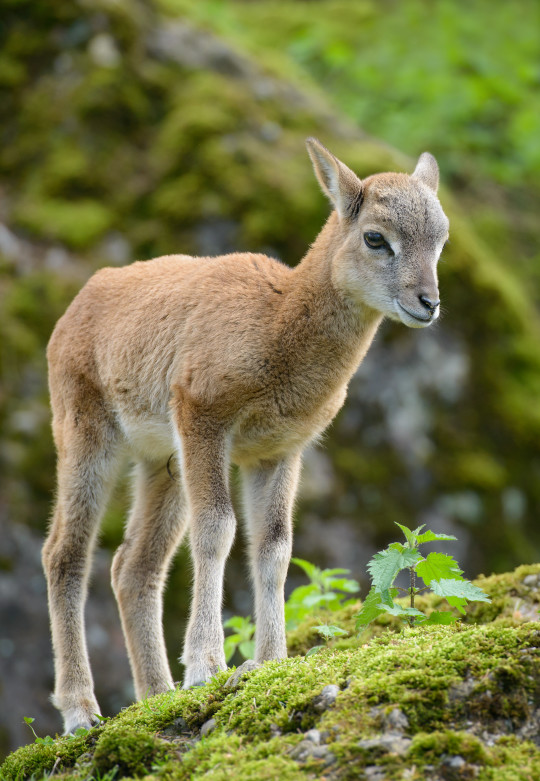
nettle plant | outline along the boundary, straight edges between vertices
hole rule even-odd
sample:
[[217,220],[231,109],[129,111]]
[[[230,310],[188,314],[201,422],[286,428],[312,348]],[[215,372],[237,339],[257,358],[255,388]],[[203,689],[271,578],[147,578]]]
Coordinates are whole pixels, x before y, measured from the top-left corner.
[[[412,626],[442,624],[452,624],[460,618],[448,610],[434,611],[428,616],[414,606],[416,595],[429,590],[438,595],[445,598],[450,607],[456,608],[461,614],[465,613],[465,605],[470,601],[492,601],[483,590],[462,577],[462,571],[452,556],[434,551],[424,557],[419,550],[420,545],[430,542],[457,540],[453,535],[438,534],[430,530],[423,531],[425,524],[413,531],[398,523],[406,539],[406,543],[395,542],[374,556],[368,564],[372,586],[356,618],[356,629],[361,631],[380,615],[386,613],[403,618]],[[402,570],[409,570],[410,585],[406,588],[393,585],[397,577]],[[397,596],[409,595],[409,606],[404,606],[395,602]],[[417,588],[417,577],[423,581],[424,587]]]

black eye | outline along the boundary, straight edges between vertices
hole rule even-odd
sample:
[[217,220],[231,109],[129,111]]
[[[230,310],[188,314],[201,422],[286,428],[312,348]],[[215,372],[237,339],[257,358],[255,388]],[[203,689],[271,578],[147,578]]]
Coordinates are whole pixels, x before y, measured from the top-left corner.
[[387,242],[381,234],[377,232],[369,231],[364,234],[364,240],[367,246],[372,249],[390,248]]

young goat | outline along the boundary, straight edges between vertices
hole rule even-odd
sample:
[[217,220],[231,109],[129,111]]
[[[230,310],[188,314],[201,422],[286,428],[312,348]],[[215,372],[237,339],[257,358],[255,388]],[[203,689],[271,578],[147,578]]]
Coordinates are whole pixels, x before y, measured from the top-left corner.
[[[318,180],[335,209],[301,263],[294,269],[263,255],[244,253],[205,259],[176,255],[97,272],[80,292],[56,326],[48,348],[54,438],[58,452],[58,491],[52,526],[42,554],[48,585],[56,674],[55,704],[63,713],[66,733],[94,724],[98,710],[87,653],[83,615],[91,553],[118,461],[126,452],[136,461],[134,501],[122,544],[114,558],[112,575],[138,698],[173,688],[162,632],[162,594],[169,563],[188,527],[194,568],[194,591],[183,656],[186,688],[207,681],[225,666],[221,609],[224,566],[236,531],[228,485],[229,464],[239,464],[243,481],[256,614],[256,661],[286,657],[283,590],[292,546],[292,510],[303,450],[328,426],[344,402],[348,384],[385,316],[411,327],[428,327],[440,313],[436,265],[448,232],[448,223],[437,198],[438,166],[431,154],[422,153],[413,175],[384,173],[361,180],[314,138],[306,143]],[[167,464],[173,452],[183,480],[171,479]]]

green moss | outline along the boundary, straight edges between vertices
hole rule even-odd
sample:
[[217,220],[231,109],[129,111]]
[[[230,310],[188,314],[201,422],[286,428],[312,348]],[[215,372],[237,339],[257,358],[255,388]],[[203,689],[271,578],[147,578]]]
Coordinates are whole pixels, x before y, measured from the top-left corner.
[[119,725],[114,728],[105,731],[98,740],[94,751],[93,762],[96,770],[102,774],[117,768],[118,777],[129,776],[139,777],[147,774],[155,763],[165,759],[167,755],[166,745],[162,741],[139,729]]
[[445,731],[433,731],[428,734],[420,733],[415,736],[410,750],[409,757],[430,764],[445,755],[454,756],[458,755],[471,762],[475,763],[480,762],[485,764],[488,760],[488,754],[482,742],[474,736],[465,732]]
[[71,768],[79,757],[89,749],[93,741],[94,736],[99,732],[99,728],[88,735],[83,737],[65,737],[59,738],[52,744],[42,744],[32,743],[19,749],[10,755],[0,767],[0,780],[5,781],[20,781],[34,777],[38,778],[49,773],[56,764],[57,774],[62,774],[67,768]]
[[[268,663],[244,678],[236,692],[224,687],[228,673],[222,673],[204,687],[161,695],[132,706],[82,739],[60,739],[52,746],[28,746],[9,756],[0,772],[6,781],[49,770],[59,756],[57,778],[87,779],[90,767],[94,775],[110,772],[117,767],[117,777],[158,777],[167,779],[230,778],[232,773],[237,779],[274,778],[295,779],[323,771],[324,759],[295,760],[291,752],[302,739],[304,730],[317,726],[335,759],[331,770],[348,779],[373,762],[382,765],[389,776],[407,767],[438,763],[455,754],[488,774],[514,752],[512,762],[522,757],[529,767],[536,767],[540,752],[525,741],[520,746],[503,740],[490,747],[462,728],[471,720],[489,731],[491,724],[503,724],[515,731],[530,717],[539,699],[536,651],[540,629],[539,623],[513,628],[495,624],[484,626],[436,627],[385,634],[358,647]],[[412,743],[407,756],[360,750],[357,740],[379,734],[386,713],[398,706],[408,718]],[[336,683],[341,690],[333,706],[321,713],[314,706],[314,700],[328,683]],[[181,715],[191,730],[191,741],[175,737],[167,728]],[[198,741],[200,725],[213,716],[217,728]],[[470,686],[465,697],[458,694],[465,681]]]

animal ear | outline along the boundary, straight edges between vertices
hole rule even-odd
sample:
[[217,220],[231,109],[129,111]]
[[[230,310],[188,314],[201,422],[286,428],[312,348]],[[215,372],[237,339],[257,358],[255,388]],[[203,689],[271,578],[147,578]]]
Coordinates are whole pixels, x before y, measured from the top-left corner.
[[353,218],[357,216],[363,199],[362,182],[349,168],[340,161],[325,147],[316,138],[307,138],[306,143],[315,173],[323,191],[327,195],[341,218]]
[[435,192],[437,192],[439,180],[439,170],[437,162],[433,155],[428,152],[424,152],[420,156],[412,176],[413,177],[421,181],[429,187]]

